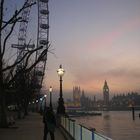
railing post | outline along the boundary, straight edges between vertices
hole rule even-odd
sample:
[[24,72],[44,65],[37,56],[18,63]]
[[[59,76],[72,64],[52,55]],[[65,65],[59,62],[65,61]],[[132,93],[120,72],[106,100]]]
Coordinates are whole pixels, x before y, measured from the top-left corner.
[[80,125],[80,140],[82,140],[82,125]]
[[75,138],[75,120],[70,119],[72,120],[70,121],[74,124],[72,124],[73,130],[72,128],[73,132],[73,136],[72,134],[73,138]]
[[70,132],[70,118],[69,121],[68,125],[69,123],[69,134]]
[[75,139],[75,120],[73,120],[73,136]]
[[65,130],[66,128],[66,115],[65,117]]
[[63,126],[63,116],[61,116],[61,126]]
[[63,126],[65,129],[65,116],[63,116]]
[[94,132],[92,130],[92,140],[94,140]]
[[92,140],[94,140],[94,131],[97,129],[93,128],[91,129],[92,135]]

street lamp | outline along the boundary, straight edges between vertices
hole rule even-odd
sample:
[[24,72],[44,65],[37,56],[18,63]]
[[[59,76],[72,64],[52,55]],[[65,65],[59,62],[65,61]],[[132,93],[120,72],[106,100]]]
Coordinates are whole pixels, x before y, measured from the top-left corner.
[[57,71],[58,75],[60,78],[60,94],[59,98],[58,103],[57,113],[60,114],[65,114],[65,110],[63,97],[62,88],[62,76],[64,75],[65,71],[62,67],[62,65],[60,65],[59,69]]
[[51,85],[49,89],[50,95],[50,108],[53,109],[52,104],[52,88]]
[[46,99],[47,95],[46,94],[44,95],[45,103],[44,108],[46,108]]

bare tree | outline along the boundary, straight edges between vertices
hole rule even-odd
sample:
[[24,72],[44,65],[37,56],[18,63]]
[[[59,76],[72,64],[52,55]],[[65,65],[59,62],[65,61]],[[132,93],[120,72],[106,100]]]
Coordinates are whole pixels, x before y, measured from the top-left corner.
[[[45,49],[44,48],[42,52],[40,55],[34,63],[29,65],[29,62],[31,58],[36,52],[37,51],[43,48],[42,46],[35,49],[29,50],[26,51],[20,60],[13,62],[13,64],[7,65],[5,65],[4,60],[5,62],[4,58],[7,42],[7,41],[11,35],[15,27],[18,22],[26,22],[24,21],[23,21],[21,16],[20,15],[23,10],[34,5],[35,3],[27,4],[28,0],[27,0],[19,10],[15,10],[14,14],[6,21],[4,21],[4,0],[1,0],[0,5],[0,127],[7,127],[7,121],[6,106],[5,101],[6,99],[5,90],[11,86],[22,72],[22,74],[30,72],[43,58],[46,58],[49,46]],[[22,68],[15,72],[15,70],[18,64],[22,62],[23,61],[24,61],[24,65]],[[8,33],[6,34],[4,38],[2,38],[3,33],[6,28],[8,28],[10,29]]]

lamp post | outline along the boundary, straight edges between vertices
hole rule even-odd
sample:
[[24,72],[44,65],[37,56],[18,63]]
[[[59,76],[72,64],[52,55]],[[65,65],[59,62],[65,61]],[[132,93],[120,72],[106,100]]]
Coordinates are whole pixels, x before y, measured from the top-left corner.
[[46,94],[44,95],[45,103],[44,108],[46,108],[46,99],[47,95]]
[[50,95],[50,108],[53,109],[52,104],[52,88],[51,85],[49,89]]
[[57,114],[65,114],[65,110],[63,97],[62,86],[62,80],[63,82],[62,77],[64,75],[65,71],[62,67],[62,65],[60,65],[59,69],[57,71],[58,75],[60,78],[60,94],[58,102]]

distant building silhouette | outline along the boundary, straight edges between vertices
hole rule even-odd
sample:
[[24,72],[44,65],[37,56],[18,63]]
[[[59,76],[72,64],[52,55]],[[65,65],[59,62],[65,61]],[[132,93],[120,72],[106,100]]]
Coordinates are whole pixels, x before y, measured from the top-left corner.
[[132,93],[126,93],[118,94],[114,95],[110,101],[110,108],[113,110],[131,110],[129,109],[133,106],[135,106],[135,109],[140,110],[140,93],[134,92],[130,92]]
[[107,81],[105,80],[103,88],[103,101],[104,107],[109,107],[109,88],[107,84]]
[[82,90],[81,101],[81,106],[84,107],[85,107],[86,102],[86,98],[85,95],[84,90]]
[[[91,98],[91,96],[89,97],[86,95],[85,94],[84,90],[82,90],[81,101],[81,108],[87,110],[93,110],[94,108],[94,111],[96,107],[97,109],[97,105],[96,96],[92,96]],[[93,97],[93,98],[92,99],[92,97]]]
[[81,92],[80,87],[76,87],[78,86],[74,87],[73,88],[73,99],[75,106],[76,106],[80,107],[81,105],[81,101],[80,100],[81,96]]
[[80,101],[81,96],[81,92],[80,87],[76,86],[74,87],[73,88],[73,100],[69,100],[71,99],[67,100],[67,102],[65,102],[65,106],[67,109],[70,108],[81,108],[81,99]]

